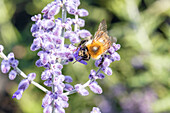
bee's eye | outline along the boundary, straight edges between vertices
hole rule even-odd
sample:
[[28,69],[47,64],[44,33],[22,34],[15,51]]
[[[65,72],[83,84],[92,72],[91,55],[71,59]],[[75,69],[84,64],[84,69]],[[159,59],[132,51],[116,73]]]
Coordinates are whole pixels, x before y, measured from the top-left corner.
[[95,46],[91,49],[95,52],[100,48]]

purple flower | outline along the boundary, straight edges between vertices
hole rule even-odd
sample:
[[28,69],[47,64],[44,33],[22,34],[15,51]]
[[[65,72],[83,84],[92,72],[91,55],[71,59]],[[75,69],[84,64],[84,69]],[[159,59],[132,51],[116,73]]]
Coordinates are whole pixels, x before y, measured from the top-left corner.
[[73,90],[73,86],[69,84],[65,84],[64,90],[66,91],[70,91]]
[[78,9],[78,11],[77,11],[79,16],[82,17],[90,15],[89,14],[87,10],[83,9]]
[[120,49],[121,45],[119,44],[113,43],[113,45],[112,45],[115,50],[116,51]]
[[80,28],[81,27],[84,27],[85,25],[85,20],[84,20],[80,18],[77,19],[79,20],[73,19],[72,18],[73,25],[78,24]]
[[51,92],[48,92],[45,96],[42,101],[42,107],[44,108],[48,106],[52,103],[53,99],[52,96],[53,96]]
[[39,26],[37,24],[33,24],[30,31],[33,33],[37,32],[38,30],[39,32]]
[[114,47],[110,47],[108,50],[109,53],[112,54],[116,51],[115,50]]
[[36,51],[36,50],[40,49],[41,45],[41,41],[43,41],[39,38],[35,38],[30,48],[32,51]]
[[54,17],[54,15],[58,14],[60,10],[60,6],[62,6],[61,3],[61,1],[55,1],[57,2],[52,2],[50,3],[45,7],[44,8],[42,11],[42,13],[44,13],[43,17],[49,19]]
[[0,53],[3,52],[4,48],[3,45],[0,45]]
[[12,67],[15,68],[18,66],[19,62],[18,60],[14,60],[13,62],[10,62]]
[[61,75],[62,74],[61,70],[57,69],[53,69],[52,72],[53,75]]
[[65,112],[64,108],[63,108],[56,104],[55,107],[56,108],[54,112],[57,113],[65,113]]
[[12,53],[9,53],[7,57],[8,57],[8,61],[13,68],[16,68],[18,66],[19,62],[19,61],[14,58],[14,53],[10,52]]
[[99,59],[95,61],[95,66],[97,67],[101,67],[99,66],[102,62],[102,59],[101,61],[102,58],[99,58]]
[[85,25],[85,20],[84,20],[80,18],[79,18],[77,22],[76,22],[79,26],[80,27],[84,27]]
[[69,31],[73,30],[72,29],[72,25],[71,27],[72,23],[73,23],[71,18],[67,18],[65,23],[62,23],[62,27]]
[[53,35],[58,37],[53,38],[55,39],[52,40],[57,44],[61,44],[62,40],[59,38],[58,38],[61,34],[61,30],[62,28],[58,26],[55,26],[53,29]]
[[59,5],[55,5],[51,7],[48,12],[48,17],[51,17],[58,14],[60,10],[60,6]]
[[42,80],[46,80],[52,76],[52,75],[49,69],[46,69],[46,70],[42,72],[41,77]]
[[43,111],[43,113],[52,113],[52,107],[53,106],[49,105],[45,107]]
[[49,55],[46,53],[44,53],[40,55],[40,58],[43,65],[46,65],[48,63],[49,59]]
[[31,82],[27,79],[22,80],[19,84],[18,87],[19,90],[23,90],[23,91],[27,89],[30,83]]
[[110,59],[106,58],[105,58],[103,63],[101,64],[105,67],[108,67],[112,61]]
[[36,64],[37,67],[42,67],[43,65],[40,59],[38,60],[37,60],[35,64]]
[[51,78],[50,78],[48,79],[44,82],[45,87],[46,86],[51,87],[53,83]]
[[76,14],[77,8],[76,4],[70,0],[68,1],[66,1],[65,5],[68,13],[74,15]]
[[44,29],[50,29],[54,27],[55,23],[54,24],[53,20],[51,20],[43,19],[42,22],[43,23],[42,26]]
[[2,60],[1,65],[1,69],[2,73],[8,73],[11,67],[10,66],[9,62],[6,60]]
[[58,85],[59,85],[65,80],[65,76],[61,75],[60,75],[56,77],[55,77],[53,81],[53,84],[57,86]]
[[30,75],[29,73],[27,77],[30,82],[34,80],[36,78],[36,74],[34,73],[30,73]]
[[79,30],[78,33],[81,38],[85,38],[91,36],[91,33],[89,31],[82,29],[84,30]]
[[27,89],[30,83],[31,82],[27,79],[25,79],[21,81],[18,86],[18,90],[14,93],[12,98],[15,98],[19,100],[22,96],[23,91]]
[[14,60],[14,53],[10,52],[7,57],[9,58],[7,59]]
[[64,81],[68,83],[71,83],[73,81],[71,76],[65,76],[65,80]]
[[[77,8],[80,4],[80,0],[73,0],[72,1],[76,6]],[[70,0],[70,1],[71,1],[71,0]]]
[[95,93],[100,94],[102,93],[102,88],[96,83],[98,82],[93,81],[95,82],[91,82],[89,85],[89,87],[91,90],[92,91]]
[[59,94],[62,94],[65,86],[64,83],[59,83],[61,84],[57,84],[56,87],[57,91],[55,91]]
[[76,84],[75,87],[76,91],[83,96],[86,96],[90,93],[80,84]]
[[16,78],[17,72],[15,70],[11,70],[9,74],[9,78],[10,80],[14,80]]
[[114,61],[119,61],[120,59],[120,55],[116,52],[112,54],[111,55],[111,60]]
[[92,69],[89,76],[89,79],[97,79],[96,72],[96,71]]
[[15,98],[19,100],[20,99],[21,99],[23,91],[24,90],[20,89],[18,90],[13,94],[12,98]]
[[[55,106],[54,112],[59,113],[65,113],[64,107],[65,108],[69,106],[68,101],[68,97],[62,93],[65,91],[70,91],[74,90],[73,86],[64,82],[69,83],[73,81],[70,76],[64,76],[62,73],[63,64],[64,66],[75,59],[77,61],[86,65],[87,63],[82,57],[78,55],[81,47],[78,48],[73,45],[80,42],[82,38],[90,37],[91,33],[85,29],[81,30],[78,28],[84,26],[86,22],[82,19],[76,17],[83,17],[89,14],[87,10],[83,9],[77,9],[81,2],[78,0],[68,0],[64,1],[60,0],[56,0],[48,4],[42,11],[43,17],[41,20],[41,15],[36,15],[31,18],[35,23],[31,29],[32,34],[35,38],[31,46],[31,50],[35,51],[41,49],[37,55],[41,58],[35,62],[38,67],[45,67],[46,69],[41,75],[41,80],[45,80],[44,85],[54,88],[53,92],[48,92],[43,99],[42,104],[45,113],[51,113],[53,109],[52,108],[52,102],[54,102],[54,108]],[[96,64],[99,64],[96,66],[101,67],[105,74],[112,75],[112,70],[108,67],[110,63],[118,59],[113,54],[119,49],[119,45],[113,45],[110,50],[106,51],[106,55],[104,55],[104,61],[101,57]],[[103,89],[93,80],[99,79],[103,79],[105,77],[104,74],[91,70],[89,77],[93,82],[89,83],[89,87],[94,93],[101,94]],[[35,73],[28,74],[28,79],[22,80],[18,88],[23,90],[27,89],[32,80],[35,79]],[[63,20],[63,17],[56,20],[55,15],[59,13],[61,6],[62,8],[62,14],[66,9],[69,14],[75,15],[76,19],[66,18]],[[75,84],[75,90],[79,93],[84,96],[88,95],[89,93],[85,88],[87,85]],[[65,45],[63,44],[65,40],[70,40],[71,44],[69,45]],[[79,26],[72,32],[72,26],[76,24]],[[96,107],[92,112],[99,111]]]
[[37,14],[39,15],[36,15],[32,17],[31,18],[32,21],[36,21],[41,20],[41,14]]
[[59,63],[56,63],[52,65],[53,69],[57,69],[61,70],[63,67],[64,66]]
[[71,32],[69,35],[70,42],[74,44],[77,43],[81,42],[80,41],[79,37],[78,36],[75,32]]
[[[56,107],[59,106],[63,108],[67,108],[69,105],[67,101],[68,101],[68,98],[65,100],[64,96],[63,98],[59,97],[58,97],[56,101],[55,100]],[[64,100],[62,99],[64,98]]]
[[71,35],[72,31],[66,31],[64,35],[64,38],[68,39]]
[[105,77],[104,74],[101,73],[97,74],[96,75],[96,71],[92,69],[89,76],[89,79],[95,79],[93,80],[99,79],[103,79]]
[[110,75],[112,75],[112,69],[108,67],[104,67],[106,68],[102,68],[102,70],[105,74]]
[[92,111],[89,113],[101,113],[100,109],[97,107],[93,107]]
[[105,75],[101,73],[99,73],[98,75],[97,73],[98,79],[102,79],[105,78]]

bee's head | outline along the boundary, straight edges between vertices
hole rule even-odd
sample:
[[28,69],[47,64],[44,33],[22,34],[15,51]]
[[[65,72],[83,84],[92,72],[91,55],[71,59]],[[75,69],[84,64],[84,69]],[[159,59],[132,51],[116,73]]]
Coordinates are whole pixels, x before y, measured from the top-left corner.
[[81,47],[79,51],[78,55],[82,57],[86,56],[86,55],[88,52],[88,50],[86,46],[82,47]]

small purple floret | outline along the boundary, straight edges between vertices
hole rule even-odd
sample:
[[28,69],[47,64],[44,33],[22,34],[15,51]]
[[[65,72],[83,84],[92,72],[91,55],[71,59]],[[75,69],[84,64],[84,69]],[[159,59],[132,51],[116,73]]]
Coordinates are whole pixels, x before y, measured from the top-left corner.
[[1,69],[2,73],[8,73],[11,68],[9,62],[7,60],[3,60],[1,63]]
[[71,76],[65,76],[65,80],[64,81],[68,83],[71,83],[73,81]]
[[25,79],[21,81],[18,86],[18,90],[23,90],[23,91],[27,89],[30,83],[28,79]]
[[73,86],[69,84],[65,84],[64,90],[66,91],[70,91],[73,90]]
[[91,90],[92,91],[95,93],[100,94],[102,93],[102,88],[96,83],[98,82],[91,82],[89,85],[89,87]]
[[87,10],[83,9],[78,9],[78,15],[81,17],[88,16],[89,14]]
[[22,89],[18,89],[13,95],[12,98],[15,98],[19,100],[20,99],[21,99],[23,91]]
[[14,80],[16,78],[17,72],[15,70],[11,70],[9,74],[9,78],[10,80]]
[[76,91],[83,96],[86,96],[90,93],[80,84],[76,84],[75,87]]
[[36,74],[34,73],[30,73],[30,75],[29,73],[27,77],[29,81],[33,81],[36,77]]

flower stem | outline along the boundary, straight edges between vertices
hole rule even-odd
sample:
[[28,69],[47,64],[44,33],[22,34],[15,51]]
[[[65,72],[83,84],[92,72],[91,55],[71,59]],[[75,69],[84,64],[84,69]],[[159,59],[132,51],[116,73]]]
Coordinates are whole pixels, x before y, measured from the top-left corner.
[[[78,14],[75,15],[75,20],[76,22],[74,28],[75,33],[76,32],[78,28],[78,23],[77,25],[78,18]],[[77,6],[76,9],[77,11]]]
[[[62,23],[65,23],[66,21],[67,12],[66,11],[65,0],[63,0],[62,14]],[[64,47],[64,37],[65,29],[63,26],[61,33],[61,38],[62,42],[60,46],[61,52]],[[52,105],[52,113],[55,113],[55,102],[53,98]],[[56,91],[55,90],[55,86],[53,83],[52,88],[53,95]],[[58,62],[62,64],[62,59],[60,58],[59,57]],[[57,76],[55,75],[54,74],[52,80],[53,78],[53,82],[54,82],[54,78]]]
[[[74,89],[65,93],[62,93],[65,95],[69,95],[73,94],[77,92],[76,89]],[[88,86],[89,86],[89,84],[93,81],[95,80],[93,79],[88,80],[84,85],[83,83],[83,86],[84,88]],[[101,66],[96,73],[96,76],[101,70]]]
[[[34,81],[30,82],[38,88],[45,92],[45,93],[49,91],[46,89],[46,88]],[[20,75],[24,78],[26,79],[27,77],[27,75],[17,67],[15,69],[19,75]],[[4,59],[4,60],[8,60],[8,59],[4,53],[2,52],[0,52],[0,57]]]
[[[62,23],[65,23],[66,21],[67,12],[66,11],[65,0],[63,0],[62,14]],[[64,38],[65,28],[63,26],[61,36],[62,41],[61,48],[61,50],[64,46]]]

